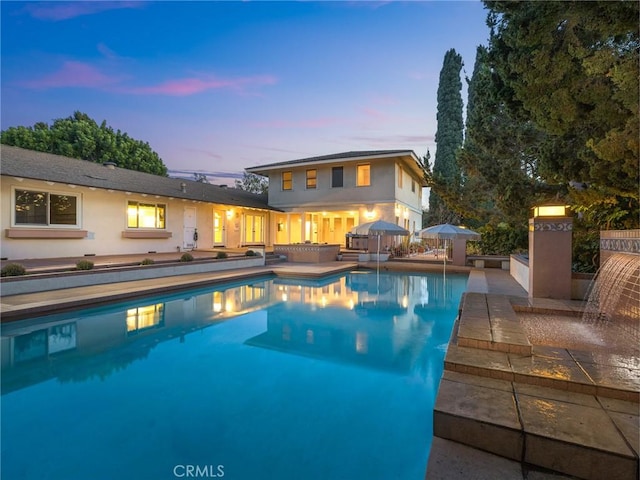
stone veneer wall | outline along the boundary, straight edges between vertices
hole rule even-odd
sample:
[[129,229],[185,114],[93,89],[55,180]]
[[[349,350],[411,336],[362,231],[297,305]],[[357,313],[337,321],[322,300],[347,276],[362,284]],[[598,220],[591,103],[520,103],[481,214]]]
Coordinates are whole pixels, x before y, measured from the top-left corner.
[[640,254],[640,229],[633,230],[622,230],[600,231],[600,266],[612,255],[616,253],[631,253]]
[[311,263],[319,263],[335,261],[338,253],[340,252],[340,245],[334,244],[308,244],[292,244],[274,245],[274,253],[280,255],[285,255],[290,262]]

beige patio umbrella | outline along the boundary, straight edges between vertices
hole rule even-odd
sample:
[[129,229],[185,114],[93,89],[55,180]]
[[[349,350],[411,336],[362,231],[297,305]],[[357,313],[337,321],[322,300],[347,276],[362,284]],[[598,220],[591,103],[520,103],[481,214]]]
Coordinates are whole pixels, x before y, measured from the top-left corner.
[[446,262],[447,258],[446,251],[446,241],[455,239],[476,240],[480,240],[481,236],[479,233],[462,227],[449,224],[438,224],[440,225],[431,226],[416,232],[416,236],[426,239],[436,239],[445,241],[445,254],[443,259],[444,265],[444,270],[446,273]]
[[408,236],[410,232],[407,230],[393,223],[381,220],[374,221],[361,224],[351,229],[351,234],[364,235],[377,235],[377,254],[378,268],[379,270],[380,238],[382,235],[403,236]]

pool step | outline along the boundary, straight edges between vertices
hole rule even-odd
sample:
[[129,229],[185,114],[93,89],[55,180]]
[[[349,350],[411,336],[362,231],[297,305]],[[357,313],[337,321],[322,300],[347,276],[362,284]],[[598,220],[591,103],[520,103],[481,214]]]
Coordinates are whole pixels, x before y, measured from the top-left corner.
[[639,437],[637,403],[605,398],[498,379],[445,371],[441,382],[434,412],[434,435],[527,464],[548,469],[588,480],[605,478],[638,479],[638,465]]
[[466,292],[461,302],[457,340],[459,346],[495,351],[514,353],[525,355],[532,355],[532,346],[525,331],[521,325],[513,308],[507,296],[495,295],[472,292]]
[[634,370],[611,366],[599,366],[593,363],[587,352],[570,352],[566,350],[546,347],[534,347],[532,356],[524,356],[516,354],[494,351],[489,351],[450,344],[447,351],[444,368],[448,371],[530,385],[633,402],[637,404],[640,400],[640,394],[637,389]]

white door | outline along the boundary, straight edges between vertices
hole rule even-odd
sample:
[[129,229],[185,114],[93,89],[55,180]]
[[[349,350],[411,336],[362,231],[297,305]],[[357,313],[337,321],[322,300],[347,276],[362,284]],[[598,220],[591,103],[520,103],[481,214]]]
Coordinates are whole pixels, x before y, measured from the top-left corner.
[[188,251],[197,247],[196,228],[196,208],[192,207],[185,207],[184,213],[183,226],[183,248]]
[[226,242],[225,233],[225,212],[214,210],[213,231],[213,242],[214,246],[224,246]]

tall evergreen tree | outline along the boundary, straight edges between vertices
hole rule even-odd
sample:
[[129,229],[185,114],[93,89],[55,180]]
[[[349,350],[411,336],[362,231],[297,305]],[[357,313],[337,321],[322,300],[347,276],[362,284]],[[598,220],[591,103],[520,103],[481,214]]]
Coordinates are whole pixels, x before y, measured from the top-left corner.
[[[460,74],[463,66],[462,57],[452,48],[445,55],[442,69],[440,73],[437,95],[437,130],[435,138],[437,146],[432,173],[431,190],[429,200],[429,223],[455,222],[457,218],[456,212],[449,208],[444,197],[458,191],[460,186],[460,170],[456,161],[456,151],[461,147],[463,139],[463,105],[461,93],[462,85]],[[447,190],[446,195],[442,195],[441,190]]]
[[538,171],[539,145],[545,138],[544,134],[529,120],[519,104],[505,102],[503,97],[508,89],[491,66],[487,49],[481,45],[478,49],[472,77],[469,81],[465,138],[463,147],[458,153],[457,159],[462,170],[463,184],[458,200],[452,199],[452,206],[464,215],[475,219],[481,223],[494,222],[506,222],[515,226],[526,226],[529,210],[540,191],[548,191],[548,186],[541,181]]

